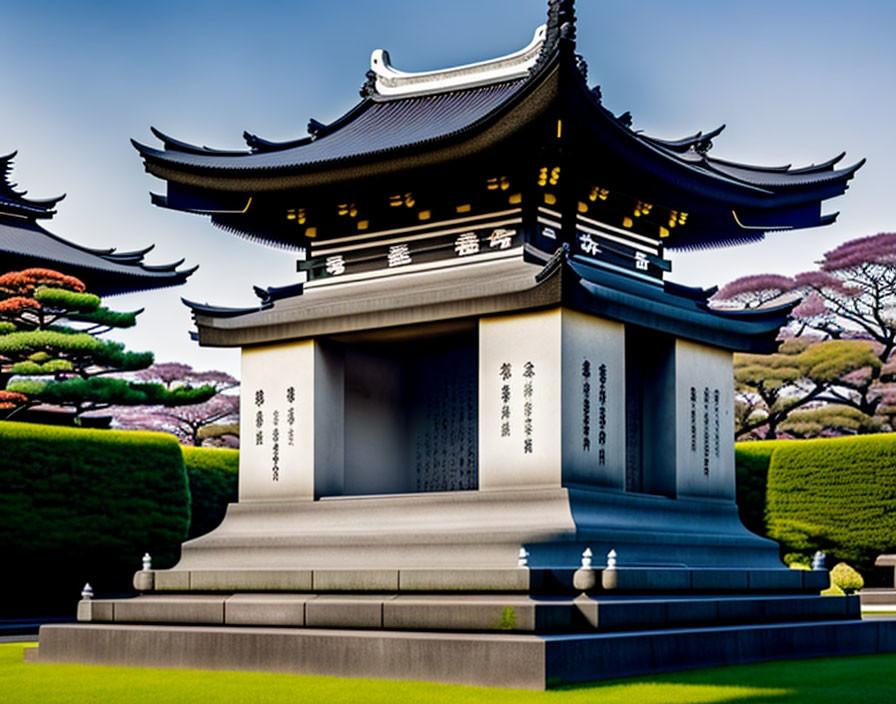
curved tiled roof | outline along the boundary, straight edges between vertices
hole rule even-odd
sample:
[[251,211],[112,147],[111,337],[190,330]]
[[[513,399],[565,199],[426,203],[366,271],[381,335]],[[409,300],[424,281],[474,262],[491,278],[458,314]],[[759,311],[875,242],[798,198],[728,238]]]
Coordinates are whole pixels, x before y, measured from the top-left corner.
[[73,243],[44,229],[36,220],[52,218],[55,213],[54,207],[62,197],[40,200],[24,199],[25,191],[17,191],[9,179],[14,153],[0,158],[0,260],[3,264],[3,272],[39,266],[56,269],[82,279],[90,291],[99,295],[109,295],[179,285],[185,282],[197,267],[177,270],[184,260],[162,265],[150,265],[143,261],[145,255],[153,249],[153,245],[137,251],[119,252],[114,249],[93,249]]
[[[575,20],[572,0],[550,0],[547,25],[535,37],[544,37],[527,75],[480,85],[481,73],[477,68],[468,85],[448,90],[438,77],[463,75],[460,69],[412,75],[419,86],[430,86],[431,92],[382,95],[376,91],[383,72],[369,71],[360,103],[328,126],[311,120],[308,137],[276,143],[245,132],[249,149],[243,152],[219,151],[187,144],[153,130],[163,143],[161,149],[134,142],[149,172],[169,182],[169,198],[155,197],[156,204],[181,210],[223,216],[232,231],[282,246],[281,237],[267,234],[257,212],[244,211],[248,195],[323,186],[425,165],[443,165],[503,144],[518,152],[525,146],[511,144],[524,128],[547,115],[571,123],[579,143],[564,146],[565,163],[596,179],[617,179],[617,184],[600,184],[659,204],[704,214],[704,223],[663,243],[668,247],[690,248],[753,241],[765,232],[830,224],[835,216],[821,214],[822,201],[842,194],[864,160],[846,168],[835,168],[843,155],[806,167],[752,165],[711,157],[709,152],[725,126],[672,141],[633,131],[630,114],[614,115],[602,105],[599,87],[588,88],[586,63],[575,52]],[[528,148],[552,150],[553,146],[524,144]],[[498,66],[506,57],[482,65]]]
[[263,149],[241,153],[213,151],[168,139],[162,151],[134,142],[135,146],[145,158],[201,169],[242,170],[268,170],[287,169],[380,154],[404,147],[413,147],[455,135],[473,126],[500,106],[523,85],[522,79],[504,83],[448,92],[432,96],[419,96],[390,100],[366,99],[336,123],[340,125],[315,139],[308,138],[279,145],[249,135],[250,143],[256,146],[263,142]]
[[[162,150],[133,141],[151,171],[154,164],[167,169],[166,178],[178,178],[169,173],[181,169],[196,173],[245,175],[307,170],[358,159],[375,157],[400,149],[418,149],[471,131],[504,108],[509,101],[536,77],[428,95],[392,98],[368,97],[329,126],[312,121],[312,136],[276,144],[245,132],[250,149],[243,152],[218,150],[190,145],[153,130],[163,143]],[[633,147],[640,145],[665,156],[670,167],[770,194],[778,190],[846,182],[862,166],[864,160],[844,169],[833,169],[842,155],[821,164],[795,169],[789,166],[759,166],[713,158],[707,153],[725,125],[707,133],[700,132],[680,140],[666,140],[636,132],[608,113],[593,117],[610,121],[623,130]]]
[[0,157],[0,213],[19,215],[31,218],[51,218],[55,213],[54,206],[66,196],[64,194],[54,198],[34,200],[24,198],[28,191],[15,191],[17,184],[11,183],[9,179],[12,169],[12,161],[18,152],[14,152]]

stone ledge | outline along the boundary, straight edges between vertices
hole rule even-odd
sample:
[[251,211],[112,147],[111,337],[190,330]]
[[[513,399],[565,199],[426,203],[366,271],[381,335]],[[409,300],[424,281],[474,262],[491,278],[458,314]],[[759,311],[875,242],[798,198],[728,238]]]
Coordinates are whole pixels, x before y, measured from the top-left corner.
[[131,599],[114,600],[113,618],[116,623],[174,623],[197,624],[224,624],[225,595],[189,595],[153,596],[142,596]]
[[399,571],[392,569],[370,569],[366,570],[346,569],[326,569],[311,571],[313,590],[322,592],[331,591],[399,591]]
[[896,652],[896,621],[849,621],[810,623],[788,623],[599,634],[587,634],[575,636],[544,636],[546,643],[547,686],[588,682],[600,679],[655,673],[659,671],[679,670],[775,660],[827,656]]
[[384,605],[395,597],[392,596],[354,595],[348,596],[322,595],[306,602],[306,626],[317,628],[349,628],[382,629],[384,622]]
[[235,594],[224,601],[224,622],[228,625],[255,626],[283,626],[300,627],[305,625],[305,605],[308,600],[315,597],[307,595],[272,594]]
[[683,596],[624,596],[534,597],[515,593],[493,594],[261,594],[244,593],[231,595],[179,595],[143,596],[130,599],[83,601],[78,605],[81,623],[213,623],[240,626],[389,629],[400,630],[552,632],[643,630],[695,626],[858,619],[860,615],[858,597],[828,597],[801,595]]
[[467,634],[315,629],[291,629],[167,626],[139,626],[74,624],[69,626],[43,626],[40,635],[40,662],[45,663],[74,663],[173,668],[283,672],[349,677],[428,681],[455,684],[544,689],[544,641],[538,636],[507,634]]
[[[246,591],[269,592],[486,592],[549,594],[564,594],[612,592],[655,593],[689,592],[709,594],[717,593],[818,592],[829,585],[828,571],[776,569],[690,568],[621,566],[615,569],[578,570],[565,568],[458,568],[310,569],[283,570],[253,569],[215,570],[164,570],[136,573],[144,584],[154,583],[154,592],[231,592]],[[587,583],[580,578],[587,573]]]
[[862,605],[892,605],[896,610],[896,589],[863,589],[858,594]]
[[49,625],[41,627],[39,661],[43,663],[75,663],[174,668],[284,672],[536,689],[655,672],[780,659],[896,651],[896,620],[876,620],[713,627],[626,632],[536,636],[532,635],[314,629],[159,626],[81,624]]
[[398,587],[401,592],[414,591],[424,592],[431,591],[448,591],[469,592],[490,591],[527,592],[530,587],[530,570],[525,567],[518,568],[491,569],[483,568],[459,569],[400,569]]

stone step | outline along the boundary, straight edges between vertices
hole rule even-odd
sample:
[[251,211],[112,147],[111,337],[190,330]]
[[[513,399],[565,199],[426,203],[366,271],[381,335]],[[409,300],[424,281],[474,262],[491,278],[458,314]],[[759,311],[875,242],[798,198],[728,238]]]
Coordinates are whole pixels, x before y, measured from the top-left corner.
[[642,630],[660,628],[698,627],[732,624],[757,624],[783,622],[803,622],[857,619],[862,615],[857,597],[829,597],[796,595],[736,596],[724,596],[641,598],[604,596],[577,598],[575,604],[591,626],[600,631]]
[[664,593],[682,592],[693,593],[753,592],[764,593],[817,593],[829,586],[828,571],[817,570],[653,567],[621,566],[614,570],[599,569],[587,570],[516,567],[512,568],[426,569],[417,568],[375,569],[305,569],[151,570],[136,572],[134,579],[134,587],[141,592],[222,592],[248,591],[271,592],[485,592],[551,594],[597,593],[601,592]]
[[541,598],[515,594],[460,595],[284,594],[240,594],[226,595],[159,595],[122,599],[80,601],[78,609],[79,622],[110,623],[182,624],[445,631],[504,631],[542,633],[557,632],[631,630],[726,624],[849,619],[860,618],[858,597],[777,596],[629,598],[615,597]]
[[546,677],[548,686],[703,667],[711,667],[771,660],[828,656],[896,652],[896,620],[865,621],[850,620],[807,623],[785,622],[770,624],[674,629],[649,631],[542,636],[546,642]]
[[896,620],[807,622],[787,622],[772,624],[626,632],[535,635],[505,633],[440,633],[410,631],[212,626],[92,624],[49,625],[41,627],[38,663],[77,663],[172,668],[266,671],[401,680],[419,680],[460,684],[536,689],[669,670],[754,662],[764,660],[896,651]]
[[858,594],[862,605],[891,605],[896,610],[896,589],[890,588],[888,589],[862,589]]

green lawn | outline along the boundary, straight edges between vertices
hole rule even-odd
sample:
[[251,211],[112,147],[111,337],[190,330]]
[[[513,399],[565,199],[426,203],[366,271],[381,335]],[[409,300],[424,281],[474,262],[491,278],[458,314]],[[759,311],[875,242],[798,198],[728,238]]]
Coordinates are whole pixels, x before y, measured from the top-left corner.
[[896,701],[896,655],[878,655],[770,663],[684,672],[541,692],[324,677],[258,673],[169,670],[93,666],[24,664],[22,658],[23,643],[0,644],[0,700],[3,704],[36,703],[42,704],[119,703],[262,704],[280,702],[343,704],[363,702],[398,702],[405,704],[424,702],[511,704],[534,702],[621,704],[676,704],[732,702],[827,703],[860,702],[864,704]]

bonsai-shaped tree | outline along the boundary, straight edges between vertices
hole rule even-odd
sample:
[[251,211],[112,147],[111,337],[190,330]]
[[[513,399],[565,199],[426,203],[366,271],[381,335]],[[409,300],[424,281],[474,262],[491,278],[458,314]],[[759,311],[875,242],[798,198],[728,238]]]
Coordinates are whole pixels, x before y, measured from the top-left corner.
[[768,355],[752,354],[735,354],[734,371],[738,405],[736,409],[736,437],[746,436],[760,428],[764,428],[766,439],[777,438],[779,426],[795,411],[819,399],[843,378],[867,368],[879,368],[880,364],[869,342],[854,340],[832,340],[819,342],[801,338],[785,340],[777,353]]
[[88,292],[81,280],[49,269],[34,268],[0,275],[0,380],[6,388],[0,399],[0,411],[9,417],[21,409],[40,404],[49,404],[73,409],[76,416],[114,405],[162,404],[169,407],[205,402],[217,392],[213,386],[167,388],[162,384],[127,380],[111,376],[117,373],[137,371],[149,367],[153,361],[152,352],[128,352],[122,343],[101,339],[100,335],[115,329],[133,327],[140,311],[121,313],[102,306],[99,297]]

